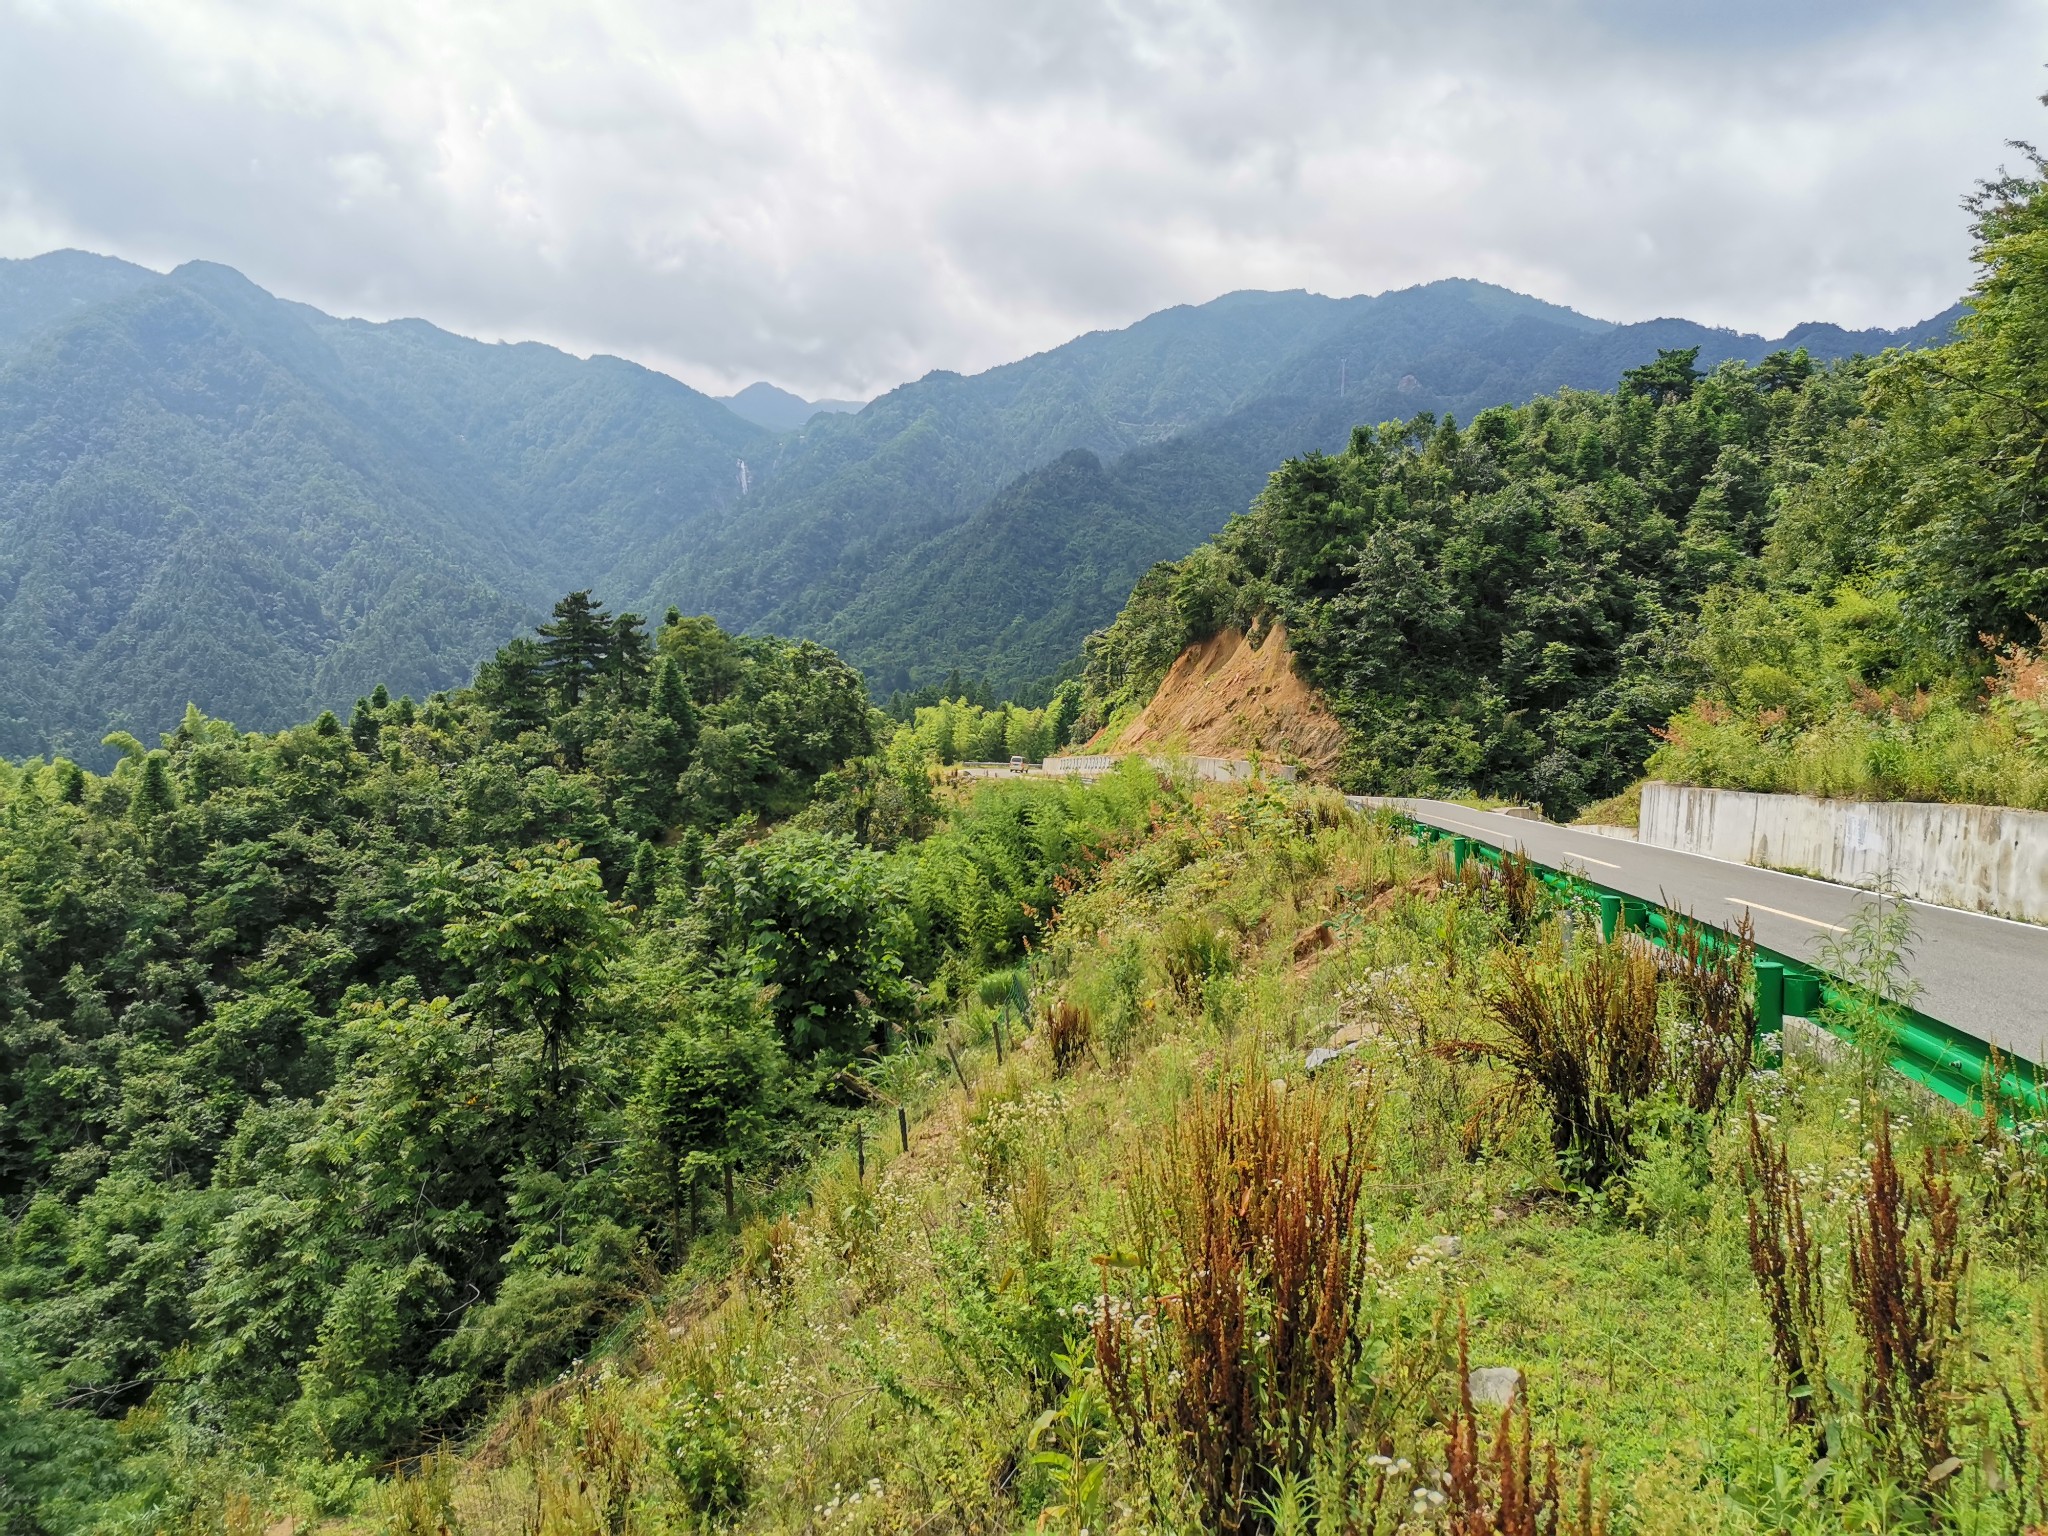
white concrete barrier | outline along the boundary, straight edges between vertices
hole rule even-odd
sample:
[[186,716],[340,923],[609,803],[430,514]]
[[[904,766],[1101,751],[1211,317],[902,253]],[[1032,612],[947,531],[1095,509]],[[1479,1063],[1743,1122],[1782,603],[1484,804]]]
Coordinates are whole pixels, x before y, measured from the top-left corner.
[[[1269,778],[1290,782],[1297,780],[1298,772],[1294,765],[1268,761],[1255,764],[1248,759],[1195,756],[1177,757],[1156,755],[1145,758],[1152,767],[1166,770],[1180,763],[1189,764],[1196,779],[1218,782],[1243,782],[1261,774]],[[1044,773],[1096,776],[1112,772],[1124,758],[1116,755],[1079,755],[1046,758],[1041,766]]]
[[1914,802],[1833,801],[1804,796],[1705,789],[1654,782],[1644,785],[1637,837],[1642,843],[1874,889],[1886,882],[1908,898],[2021,920],[2048,923],[2048,813],[2000,807]]

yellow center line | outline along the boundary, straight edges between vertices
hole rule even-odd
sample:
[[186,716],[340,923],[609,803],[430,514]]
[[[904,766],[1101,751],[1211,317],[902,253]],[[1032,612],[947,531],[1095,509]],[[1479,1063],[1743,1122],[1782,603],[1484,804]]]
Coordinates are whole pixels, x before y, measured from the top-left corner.
[[1838,933],[1847,932],[1843,927],[1832,923],[1752,902],[1745,898],[1730,895],[1724,899],[1729,902],[1743,905],[1748,908]]

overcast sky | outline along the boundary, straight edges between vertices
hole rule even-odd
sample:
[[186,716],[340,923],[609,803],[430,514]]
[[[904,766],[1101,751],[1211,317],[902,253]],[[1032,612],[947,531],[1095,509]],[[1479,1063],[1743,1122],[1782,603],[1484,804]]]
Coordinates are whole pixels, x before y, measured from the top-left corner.
[[2043,125],[2048,5],[2036,0],[854,0],[809,4],[618,0],[0,0],[0,256],[78,245],[164,268],[194,257],[231,263],[271,290],[342,314],[422,316],[461,332],[626,354],[718,392],[761,376],[808,394],[867,395],[938,366],[970,372],[1160,308],[1249,287],[1368,293],[1451,275],[1485,278],[1617,320],[1674,314],[1773,334],[1804,318],[1896,326],[1944,308],[1970,280],[1960,195]]

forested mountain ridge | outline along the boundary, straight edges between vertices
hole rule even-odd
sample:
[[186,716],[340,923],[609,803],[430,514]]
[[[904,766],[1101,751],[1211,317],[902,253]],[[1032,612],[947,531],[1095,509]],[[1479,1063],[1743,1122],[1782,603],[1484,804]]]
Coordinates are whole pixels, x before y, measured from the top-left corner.
[[[1458,420],[1428,412],[1352,429],[1341,451],[1291,457],[1213,541],[1145,573],[1114,623],[1087,641],[1083,729],[1133,713],[1187,643],[1281,618],[1302,664],[1346,729],[1345,788],[1393,794],[1472,793],[1533,801],[1564,815],[1623,792],[1645,772],[1726,788],[2048,806],[2048,660],[2040,630],[2048,572],[2041,362],[2048,355],[2042,230],[2048,227],[2048,163],[2035,156],[2032,175],[1990,182],[1971,197],[1980,275],[1943,346],[1821,362],[1804,347],[1775,350],[1753,365],[1687,345],[1625,370],[1613,392],[1567,389]],[[1840,333],[1809,326],[1795,336],[1839,345]]]
[[[677,605],[739,628],[815,635],[838,647],[884,692],[966,670],[1009,688],[1058,670],[1153,561],[1178,557],[1247,504],[1275,463],[1305,449],[1341,445],[1353,424],[1426,410],[1461,414],[1563,384],[1612,384],[1620,369],[1689,336],[1708,361],[1777,345],[1678,321],[1619,327],[1486,285],[1456,280],[1366,299],[1251,292],[1165,312],[972,377],[937,372],[848,414],[818,414],[780,434],[665,376],[615,358],[578,359],[539,344],[485,345],[413,320],[371,325],[275,298],[225,267],[194,262],[167,276],[81,252],[0,264],[0,755],[55,750],[93,759],[107,730],[161,731],[193,701],[210,714],[268,728],[340,705],[376,680],[419,695],[453,684],[564,587],[598,586],[647,613]],[[1943,328],[1940,318],[1909,333],[1815,334],[1824,351],[1874,350]]]
[[764,382],[756,382],[730,396],[720,397],[722,402],[736,414],[756,425],[775,431],[796,430],[820,413],[841,414],[859,411],[863,402],[830,399],[808,400]]
[[581,362],[544,346],[486,347],[414,321],[372,326],[278,301],[226,268],[194,263],[80,310],[42,303],[46,323],[18,339],[0,367],[0,754],[55,748],[88,755],[110,727],[165,728],[193,701],[221,716],[274,726],[350,696],[372,677],[417,694],[459,682],[505,637],[541,610],[558,572],[603,576],[600,563],[696,516],[730,491],[735,455],[769,436],[673,379],[612,358]]
[[[1695,348],[1702,367],[1804,346],[1816,361],[1936,343],[1948,337],[1961,307],[1902,330],[1853,332],[1809,323],[1774,341],[1671,319],[1618,327],[1482,283],[1451,280],[1375,297],[1334,300],[1299,293],[1234,295],[1198,310],[1166,311],[1119,337],[1171,320],[1148,353],[1162,374],[1184,381],[1160,403],[1187,412],[1221,408],[1189,426],[1130,397],[1129,375],[1102,367],[1094,337],[1010,367],[1052,375],[1011,393],[1019,400],[1070,399],[1097,385],[1129,405],[1134,422],[1153,422],[1154,439],[1117,454],[1099,439],[1081,445],[1105,461],[1105,482],[1083,482],[1060,466],[1026,473],[951,529],[902,552],[877,575],[873,564],[888,548],[873,519],[847,519],[847,543],[833,570],[830,541],[790,539],[786,570],[809,570],[813,585],[755,618],[735,613],[735,621],[821,636],[888,690],[933,682],[959,667],[1009,689],[1056,669],[1110,612],[1101,595],[1131,585],[1163,551],[1219,529],[1257,494],[1275,464],[1300,452],[1338,449],[1356,424],[1405,419],[1425,411],[1469,421],[1478,411],[1562,388],[1610,389],[1627,369],[1655,358],[1660,349]],[[1184,382],[1210,359],[1198,349],[1197,317],[1241,304],[1259,317],[1258,329],[1239,323],[1234,397],[1216,377],[1199,391]],[[1083,503],[1048,495],[1048,476],[1087,492]],[[787,481],[764,498],[769,507],[794,489]],[[866,416],[845,430],[876,430]],[[750,508],[756,534],[766,518]]]
[[0,261],[0,360],[35,334],[105,300],[115,298],[156,280],[159,274],[120,260],[74,250],[61,250],[27,261]]

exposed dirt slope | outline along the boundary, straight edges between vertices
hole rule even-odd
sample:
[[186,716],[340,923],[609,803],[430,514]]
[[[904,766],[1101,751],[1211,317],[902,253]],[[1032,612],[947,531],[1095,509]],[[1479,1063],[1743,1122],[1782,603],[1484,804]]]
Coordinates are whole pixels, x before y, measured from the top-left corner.
[[1343,730],[1314,691],[1296,675],[1284,626],[1275,621],[1256,642],[1232,628],[1182,651],[1149,703],[1103,751],[1182,750],[1201,755],[1244,756],[1251,751],[1296,764],[1313,777],[1327,777],[1337,765],[1343,746]]

